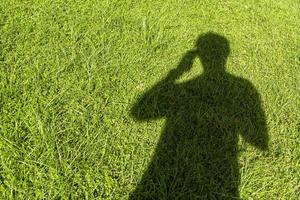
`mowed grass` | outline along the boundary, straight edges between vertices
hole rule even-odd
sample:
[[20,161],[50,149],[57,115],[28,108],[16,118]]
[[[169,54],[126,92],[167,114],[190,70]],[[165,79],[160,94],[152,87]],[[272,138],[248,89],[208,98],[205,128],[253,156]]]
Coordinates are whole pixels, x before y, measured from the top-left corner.
[[[267,121],[269,140],[268,151],[263,153],[241,139],[239,143],[240,185],[240,196],[244,199],[300,199],[300,13],[300,2],[291,0],[283,1],[278,0],[222,1],[207,0],[203,1],[190,0],[186,1],[156,0],[150,1],[120,0],[86,1],[44,0],[26,1],[4,0],[0,4],[0,199],[126,199],[138,184],[149,164],[164,126],[165,119],[138,122],[130,116],[130,111],[138,98],[164,77],[177,66],[183,54],[194,47],[195,41],[199,35],[211,31],[226,37],[230,43],[231,52],[227,64],[228,72],[248,80],[255,86],[261,96]],[[201,64],[197,60],[194,69],[185,76],[186,79],[199,75]]]

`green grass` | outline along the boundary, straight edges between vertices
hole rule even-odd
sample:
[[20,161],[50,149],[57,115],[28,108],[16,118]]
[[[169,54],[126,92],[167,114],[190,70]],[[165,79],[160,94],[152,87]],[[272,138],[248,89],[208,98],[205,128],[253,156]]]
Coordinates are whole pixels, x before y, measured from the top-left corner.
[[[27,1],[3,0],[0,5],[0,199],[126,199],[135,191],[152,160],[166,125],[166,118],[156,118],[152,120],[140,121],[131,115],[132,109],[143,96],[177,67],[183,55],[193,47],[199,35],[212,31],[225,37],[230,43],[231,52],[226,65],[229,73],[247,80],[255,87],[261,98],[262,108],[265,114],[269,140],[267,151],[262,151],[247,142],[240,136],[238,144],[238,157],[240,182],[239,187],[240,197],[244,199],[299,199],[300,195],[300,17],[300,2],[291,0],[283,1],[268,0],[232,1],[195,0],[183,1],[143,1],[125,0],[81,1],[43,0]],[[199,76],[201,64],[198,58],[190,72],[186,73],[179,82],[187,81]]]

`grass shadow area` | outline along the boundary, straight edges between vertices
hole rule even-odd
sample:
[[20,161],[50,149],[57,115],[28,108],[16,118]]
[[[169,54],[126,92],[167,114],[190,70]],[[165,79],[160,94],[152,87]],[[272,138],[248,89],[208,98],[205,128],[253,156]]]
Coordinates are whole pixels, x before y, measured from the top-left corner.
[[[130,199],[239,199],[239,185],[240,179],[238,159],[238,135],[240,134],[245,141],[262,150],[266,150],[268,146],[268,136],[265,115],[261,105],[260,95],[255,88],[249,81],[226,72],[226,61],[230,51],[229,40],[217,34],[210,32],[199,36],[196,42],[195,48],[187,52],[181,60],[176,69],[170,71],[168,75],[149,90],[133,105],[130,115],[137,120],[143,121],[161,118],[166,118],[166,124],[160,138],[151,162],[134,192],[130,194]],[[193,63],[196,58],[200,58],[203,68],[203,72],[200,76],[182,83],[176,83],[177,79],[183,74],[191,69]]]

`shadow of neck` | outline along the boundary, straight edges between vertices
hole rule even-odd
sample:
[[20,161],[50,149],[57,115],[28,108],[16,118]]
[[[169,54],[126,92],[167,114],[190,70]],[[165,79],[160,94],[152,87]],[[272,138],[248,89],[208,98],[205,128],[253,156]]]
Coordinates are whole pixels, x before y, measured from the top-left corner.
[[204,69],[203,74],[206,78],[207,77],[215,79],[218,79],[226,77],[228,74],[225,69],[225,62],[205,62],[207,63],[203,63],[203,69]]

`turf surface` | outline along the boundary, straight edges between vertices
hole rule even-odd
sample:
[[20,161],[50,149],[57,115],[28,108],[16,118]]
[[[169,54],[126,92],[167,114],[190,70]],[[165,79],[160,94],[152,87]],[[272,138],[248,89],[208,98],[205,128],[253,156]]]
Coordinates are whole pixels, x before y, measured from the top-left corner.
[[[224,158],[236,159],[239,166],[229,178],[239,177],[238,190],[239,196],[244,199],[300,199],[300,45],[300,2],[291,0],[283,1],[268,0],[232,1],[197,0],[179,1],[163,0],[143,1],[126,0],[81,1],[43,0],[27,1],[3,0],[0,5],[0,195],[2,199],[128,199],[138,191],[146,175],[153,176],[149,170],[155,157],[167,162],[173,159],[168,152],[164,155],[161,141],[169,123],[167,115],[160,115],[161,109],[146,112],[160,117],[142,119],[143,113],[134,115],[133,111],[145,95],[177,68],[186,52],[194,48],[197,38],[202,34],[213,32],[225,38],[229,42],[230,50],[226,65],[227,73],[249,82],[260,96],[260,102],[268,137],[267,149],[261,150],[239,134],[229,153],[236,146],[235,156],[224,154]],[[203,65],[197,57],[189,71],[178,77],[177,84],[183,84],[203,75]],[[218,197],[237,197],[226,190],[217,191],[218,185],[211,182],[202,190]],[[200,153],[195,143],[183,143],[180,159],[193,152]],[[200,172],[198,168],[209,161],[194,164],[186,163],[187,171]],[[182,176],[191,184],[196,177],[184,174],[181,165],[171,165],[173,170],[177,166]],[[184,194],[192,188],[175,178]],[[168,194],[169,184],[166,189],[154,182],[154,190],[161,188],[163,194]],[[217,150],[222,141],[209,139]],[[154,105],[165,106],[164,101],[156,100]],[[191,98],[191,93],[179,93],[185,98]],[[212,86],[206,80],[203,89]],[[221,161],[211,157],[218,166]],[[207,146],[201,135],[198,139]],[[239,90],[238,85],[229,91]],[[218,176],[214,169],[212,177]],[[188,113],[182,110],[182,117]],[[171,151],[167,144],[163,146]],[[216,86],[212,91],[219,91]]]

